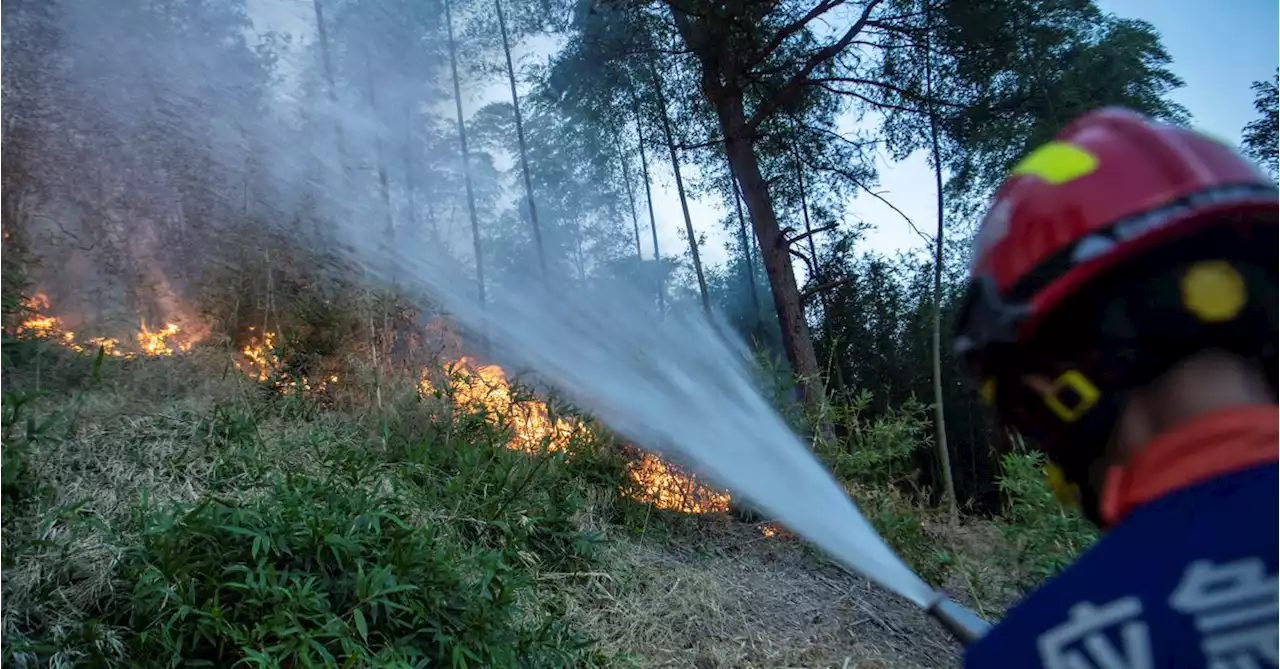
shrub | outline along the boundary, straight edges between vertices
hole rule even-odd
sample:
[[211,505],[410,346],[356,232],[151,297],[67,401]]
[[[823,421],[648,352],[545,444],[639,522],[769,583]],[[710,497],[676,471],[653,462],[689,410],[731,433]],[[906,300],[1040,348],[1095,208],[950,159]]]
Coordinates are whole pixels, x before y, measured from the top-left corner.
[[[507,448],[511,426],[465,411],[448,411],[407,392],[378,414],[351,415],[322,407],[308,394],[235,394],[208,398],[208,408],[170,407],[155,416],[101,414],[101,431],[119,434],[142,423],[163,427],[163,436],[134,435],[126,446],[129,462],[156,471],[148,480],[180,479],[194,484],[191,502],[157,501],[140,503],[132,517],[103,513],[84,484],[85,465],[101,461],[72,441],[69,423],[81,394],[110,394],[133,386],[118,377],[73,396],[74,388],[53,388],[39,397],[5,393],[4,414],[5,665],[20,666],[440,666],[544,667],[601,664],[593,645],[555,615],[553,599],[540,594],[539,572],[587,568],[597,555],[600,535],[581,529],[591,486],[625,479],[625,465],[590,429],[579,432],[568,451],[531,455]],[[145,376],[168,360],[138,359],[109,372]],[[75,356],[96,380],[102,360]],[[65,485],[90,494],[89,500],[67,500]],[[49,469],[48,481],[38,476],[49,457],[68,460]],[[115,480],[94,469],[93,481]]]
[[244,505],[208,498],[197,504],[143,510],[141,544],[122,571],[125,581],[135,583],[128,614],[113,622],[137,631],[132,642],[135,660],[155,666],[222,665],[242,659],[248,666],[321,665],[364,666],[506,666],[574,663],[586,643],[557,644],[567,631],[553,621],[527,626],[516,614],[517,594],[532,586],[516,546],[504,548],[460,547],[437,523],[412,521],[413,512],[397,496],[338,481],[288,476],[277,482],[270,495]]
[[52,418],[38,420],[26,411],[27,405],[39,396],[33,393],[5,392],[0,400],[0,448],[3,460],[0,469],[0,515],[11,517],[24,511],[41,496],[43,491],[40,482],[36,479],[31,463],[33,446],[49,432],[52,425]]
[[1097,538],[1096,529],[1077,511],[1064,508],[1056,500],[1044,477],[1045,458],[1040,452],[1013,452],[1003,458],[1003,472],[998,484],[1008,500],[1000,523],[1001,531],[1008,540],[1008,560],[1017,567],[1016,579],[1021,587],[1029,587],[1057,573],[1073,561],[1079,553]]
[[866,418],[866,412],[872,401],[872,393],[863,390],[840,402],[833,402],[828,414],[838,430],[847,435],[837,443],[819,445],[819,452],[838,479],[868,485],[890,486],[911,482],[914,474],[909,464],[912,457],[929,439],[930,424],[925,416],[926,407],[913,399],[872,418]]
[[918,449],[927,444],[930,426],[925,416],[926,407],[913,400],[873,417],[866,416],[872,400],[871,393],[864,390],[834,401],[829,411],[829,418],[844,437],[835,443],[818,442],[818,453],[839,481],[844,482],[863,513],[884,540],[926,581],[941,583],[953,558],[925,529],[925,508],[902,491],[914,483],[910,461]]

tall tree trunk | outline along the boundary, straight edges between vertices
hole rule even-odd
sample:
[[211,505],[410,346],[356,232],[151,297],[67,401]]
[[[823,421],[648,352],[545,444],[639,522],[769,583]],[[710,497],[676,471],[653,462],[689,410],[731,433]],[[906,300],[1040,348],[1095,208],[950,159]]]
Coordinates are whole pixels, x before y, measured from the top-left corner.
[[[385,225],[384,233],[385,257],[390,264],[390,270],[393,287],[398,279],[398,270],[395,258],[395,240],[396,234],[394,218],[391,205],[388,174],[385,160],[382,130],[382,123],[375,123],[375,149],[376,171],[382,200],[384,205]],[[374,115],[378,118],[378,108],[375,84],[371,64],[366,53],[365,57],[368,103]]]
[[794,273],[789,246],[780,228],[769,192],[754,151],[754,129],[749,127],[744,106],[743,77],[724,69],[732,64],[718,53],[723,41],[711,37],[695,18],[674,3],[669,3],[674,20],[686,44],[693,49],[701,64],[701,89],[716,112],[726,144],[726,150],[742,188],[744,197],[761,249],[762,258],[777,311],[783,344],[790,365],[797,378],[797,388],[809,412],[816,417],[818,435],[825,440],[834,440],[834,429],[826,415],[825,391]]
[[819,434],[827,439],[834,439],[834,431],[825,415],[825,391],[804,311],[787,242],[778,223],[771,198],[751,142],[748,138],[742,98],[737,95],[713,100],[726,140],[727,150],[739,180],[759,245],[780,325],[783,346],[790,365],[797,378],[798,389],[806,406],[818,419]]
[[[823,319],[831,312],[827,291],[820,289],[824,284],[823,278],[816,250],[815,234],[812,228],[807,201],[807,195],[804,178],[804,165],[798,144],[793,144],[793,152],[796,167],[798,190],[801,205],[802,217],[807,244],[809,249],[810,261],[813,274],[811,278],[814,284],[814,289],[821,291],[819,299],[822,309]],[[798,133],[798,124],[793,121],[793,127]]]
[[516,81],[505,20],[501,5],[501,0],[495,0],[495,8],[500,30],[509,79],[522,171],[536,251],[541,272],[544,281],[548,280],[548,273],[542,236],[535,204],[527,155],[527,149],[519,103]]
[[326,23],[321,0],[313,0],[313,6],[318,37],[326,82],[327,96],[332,107],[329,112],[332,116],[335,135],[335,141],[338,154],[338,175],[341,182],[340,192],[345,190],[348,185],[348,161],[342,124],[337,114],[338,98],[330,50]]
[[636,211],[636,204],[633,186],[630,180],[628,162],[621,143],[620,133],[614,135],[615,145],[618,155],[626,188],[631,216],[633,223],[635,243],[638,261],[642,261],[641,240],[638,215]]
[[451,17],[451,5],[449,0],[444,0],[444,5],[453,88],[455,99],[456,118],[465,187],[472,237],[475,260],[478,301],[483,310],[486,300],[483,254],[470,169],[469,155],[459,80],[455,40]]
[[653,246],[658,306],[659,316],[665,312],[665,281],[661,271],[661,259],[658,236],[656,229],[656,219],[652,196],[650,175],[648,167],[639,98],[633,87],[631,93],[638,139],[639,155],[641,164]]
[[821,282],[815,241],[810,219],[804,182],[803,166],[798,146],[793,145],[793,153],[795,160],[798,188],[802,212],[802,217],[807,242],[810,252],[810,258],[814,274],[812,278],[817,284]]
[[419,234],[416,204],[416,176],[414,168],[414,142],[412,106],[406,103],[405,142],[403,154],[407,206],[406,227],[413,234]]
[[933,102],[933,58],[930,39],[925,38],[926,94],[929,100],[929,124],[936,193],[937,225],[934,247],[932,326],[932,368],[935,415],[936,447],[943,478],[945,500],[953,523],[958,521],[958,506],[946,432],[941,359],[941,327],[942,275],[944,255],[944,202],[942,168],[936,106]]
[[739,231],[739,238],[742,249],[747,288],[750,293],[751,303],[753,308],[752,319],[752,328],[760,317],[761,306],[755,280],[752,246],[752,240],[748,235],[739,189],[738,181],[734,170],[732,161],[726,151],[726,161],[728,165],[729,185],[736,209]]
[[696,234],[691,219],[681,173],[675,141],[671,129],[667,106],[660,79],[655,69],[650,66],[650,73],[659,110],[664,136],[668,149],[689,242],[689,245],[704,311],[710,315],[711,309],[707,285],[701,262]]

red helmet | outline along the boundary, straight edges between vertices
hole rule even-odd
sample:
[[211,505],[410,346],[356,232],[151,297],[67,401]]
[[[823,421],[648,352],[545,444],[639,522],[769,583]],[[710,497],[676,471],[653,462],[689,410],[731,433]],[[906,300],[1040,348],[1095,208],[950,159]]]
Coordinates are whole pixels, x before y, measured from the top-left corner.
[[[998,190],[975,240],[969,286],[955,325],[954,347],[983,385],[984,396],[1009,414],[996,392],[1000,378],[1034,371],[1058,376],[1053,389],[1071,398],[1035,397],[1055,430],[1074,422],[1111,390],[1140,382],[1135,369],[1156,370],[1192,350],[1226,342],[1236,349],[1275,345],[1278,195],[1275,183],[1230,147],[1183,127],[1156,122],[1129,110],[1106,108],[1079,117],[1049,142],[1023,158]],[[1010,422],[1025,432],[1016,415]],[[1247,332],[1248,346],[1238,343]]]
[[1218,214],[1255,213],[1251,221],[1275,229],[1279,204],[1275,183],[1232,149],[1201,134],[1176,126],[1156,122],[1125,109],[1107,108],[1086,114],[1020,161],[998,191],[977,235],[971,269],[971,282],[988,282],[1005,307],[1017,310],[1015,323],[960,323],[956,344],[966,354],[990,344],[981,330],[1015,328],[1011,331],[988,333],[1000,339],[1016,341],[1030,334],[1040,320],[1070,295],[1120,263],[1169,240],[1185,237],[1223,220]]

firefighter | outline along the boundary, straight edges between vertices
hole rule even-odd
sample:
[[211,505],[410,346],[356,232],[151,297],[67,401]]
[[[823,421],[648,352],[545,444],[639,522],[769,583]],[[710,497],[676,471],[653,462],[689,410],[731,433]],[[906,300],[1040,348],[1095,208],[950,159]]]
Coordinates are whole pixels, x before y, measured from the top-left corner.
[[965,666],[1062,669],[1260,668],[1277,666],[1278,443],[1277,322],[1278,195],[1275,183],[1226,145],[1185,128],[1159,123],[1128,110],[1108,108],[1085,114],[1019,162],[996,194],[975,241],[969,284],[955,325],[954,346],[985,399],[1006,423],[1046,456],[1049,481],[1061,498],[1072,500],[1104,533],[1072,566],[1031,593],[985,636],[966,648]]

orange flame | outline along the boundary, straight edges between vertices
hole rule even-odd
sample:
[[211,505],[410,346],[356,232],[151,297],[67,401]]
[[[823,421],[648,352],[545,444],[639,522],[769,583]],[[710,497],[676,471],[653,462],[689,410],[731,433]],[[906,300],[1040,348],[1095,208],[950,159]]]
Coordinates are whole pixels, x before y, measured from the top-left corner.
[[[333,374],[315,383],[305,375],[295,378],[285,371],[284,360],[277,351],[277,333],[267,330],[260,341],[256,336],[251,336],[249,342],[240,350],[244,360],[235,362],[236,367],[260,383],[268,383],[282,394],[290,394],[296,392],[324,392],[332,385],[338,382],[338,375]],[[257,328],[249,327],[251,332]]]
[[[567,448],[572,437],[579,429],[577,422],[570,419],[553,416],[545,403],[537,400],[518,398],[506,377],[505,371],[498,365],[476,365],[472,358],[465,356],[448,368],[448,385],[455,403],[462,408],[484,413],[489,421],[496,424],[505,420],[512,432],[508,447],[526,452],[557,451]],[[435,388],[424,375],[419,382],[419,392],[425,396],[435,393]]]
[[[566,449],[573,435],[583,427],[575,420],[553,416],[544,402],[516,397],[503,369],[496,365],[476,365],[473,359],[464,357],[450,367],[448,387],[456,404],[467,409],[484,413],[489,421],[496,424],[505,418],[513,433],[507,447],[526,452],[556,451]],[[653,455],[645,454],[639,462],[630,465],[628,474],[641,490],[639,501],[648,502],[660,508],[696,514],[726,511],[731,496],[703,484]],[[419,383],[419,392],[425,396],[435,393],[435,388],[425,376]]]
[[188,352],[195,342],[192,338],[179,339],[180,327],[171,323],[158,331],[151,331],[143,321],[136,336],[139,350],[133,351],[122,350],[119,339],[107,337],[92,337],[81,343],[74,332],[65,328],[59,317],[44,314],[52,307],[48,296],[41,291],[28,298],[25,307],[34,314],[17,326],[18,333],[54,340],[78,352],[96,353],[100,348],[106,355],[129,358],[139,355],[155,357],[172,355],[176,352]]
[[767,537],[795,538],[793,534],[781,524],[774,522],[767,522],[759,527],[761,534]]
[[162,330],[152,332],[144,322],[141,326],[141,331],[136,335],[139,346],[145,355],[154,356],[164,356],[173,355],[175,347],[182,352],[188,352],[193,342],[188,341],[178,342],[173,340],[180,331],[180,327],[169,322]]
[[[574,436],[585,428],[578,420],[554,415],[545,402],[530,398],[519,397],[506,378],[506,372],[498,365],[478,365],[470,357],[461,357],[449,370],[448,388],[457,406],[484,413],[487,420],[496,424],[505,423],[512,431],[507,447],[529,453],[567,450]],[[136,336],[137,350],[124,350],[117,338],[93,337],[81,344],[74,332],[66,329],[58,317],[44,314],[51,308],[49,298],[43,293],[36,293],[25,305],[34,314],[18,326],[18,332],[53,340],[80,352],[102,350],[106,355],[131,358],[137,355],[156,357],[188,352],[195,342],[177,324],[167,323],[162,329],[152,330],[143,322]],[[730,496],[700,482],[653,455],[646,454],[629,468],[629,475],[642,491],[637,497],[660,508],[698,514],[727,511]],[[280,392],[322,392],[339,381],[338,375],[332,374],[316,383],[304,376],[293,378],[285,371],[284,361],[278,352],[276,332],[265,331],[259,339],[255,334],[241,350],[242,360],[235,365],[258,382],[269,383]],[[424,374],[419,382],[419,392],[425,396],[436,390]]]
[[730,495],[698,482],[695,477],[682,473],[672,465],[650,454],[645,454],[638,463],[633,463],[629,468],[630,477],[644,490],[639,500],[651,503],[660,508],[690,513],[707,513],[728,511]]

